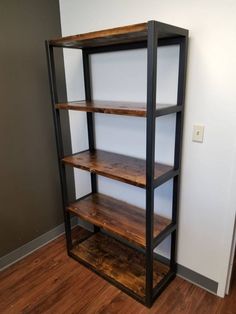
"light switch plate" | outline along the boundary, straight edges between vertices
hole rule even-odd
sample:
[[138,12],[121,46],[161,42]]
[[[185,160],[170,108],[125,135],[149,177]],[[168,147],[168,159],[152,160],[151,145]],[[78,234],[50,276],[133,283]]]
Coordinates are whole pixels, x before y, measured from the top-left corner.
[[192,140],[195,142],[203,143],[201,142],[203,142],[204,132],[204,126],[202,125],[194,125],[193,128],[193,133]]

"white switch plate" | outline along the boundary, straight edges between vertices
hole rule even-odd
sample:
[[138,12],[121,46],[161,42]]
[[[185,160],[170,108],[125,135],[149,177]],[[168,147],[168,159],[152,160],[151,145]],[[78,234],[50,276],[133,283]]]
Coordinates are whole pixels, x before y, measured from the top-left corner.
[[198,142],[202,143],[203,142],[204,132],[204,126],[202,125],[194,125],[193,128],[193,134],[192,139],[194,142]]

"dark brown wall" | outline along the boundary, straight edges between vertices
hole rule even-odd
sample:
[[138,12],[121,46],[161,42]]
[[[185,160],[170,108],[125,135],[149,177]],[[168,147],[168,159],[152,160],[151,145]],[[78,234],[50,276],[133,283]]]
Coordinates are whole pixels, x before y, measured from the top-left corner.
[[[61,203],[60,189],[56,155],[56,150],[51,109],[44,40],[61,35],[58,0],[0,0],[0,94],[1,100],[0,123],[0,257],[55,227],[63,221]],[[65,96],[63,67],[60,68],[59,83],[62,96]],[[67,137],[67,150],[71,146]],[[68,130],[67,116],[63,116],[67,124],[66,129]],[[58,57],[62,62],[62,54]]]

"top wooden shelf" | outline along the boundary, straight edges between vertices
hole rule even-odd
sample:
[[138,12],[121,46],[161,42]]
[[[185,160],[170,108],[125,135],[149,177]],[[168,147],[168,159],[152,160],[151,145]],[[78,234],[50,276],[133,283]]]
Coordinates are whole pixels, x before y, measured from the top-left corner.
[[[142,117],[147,117],[147,107],[146,103],[142,102],[136,102],[114,101],[96,100],[90,101],[86,101],[82,100],[82,101],[69,102],[65,103],[59,103],[55,105],[56,109],[67,110],[72,110],[88,112],[103,113],[107,114],[124,115]],[[156,117],[164,115],[178,112],[182,110],[182,106],[163,104],[156,104]]]
[[[49,41],[50,45],[59,47],[78,48],[88,48],[106,46],[118,44],[135,42],[139,42],[147,40],[148,21],[145,23],[135,24],[131,25],[108,29],[97,31],[81,34],[69,36],[53,39]],[[158,38],[166,38],[182,36],[187,36],[188,32],[186,29],[181,28],[160,22],[156,22],[158,29]]]

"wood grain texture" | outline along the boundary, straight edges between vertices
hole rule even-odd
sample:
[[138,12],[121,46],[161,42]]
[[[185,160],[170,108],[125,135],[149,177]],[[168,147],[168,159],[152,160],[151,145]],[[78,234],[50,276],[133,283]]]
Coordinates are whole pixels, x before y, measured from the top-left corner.
[[[100,150],[98,150],[92,153],[87,151],[63,158],[62,161],[66,164],[80,169],[85,170],[113,179],[127,183],[133,185],[140,187],[145,188],[146,184],[146,164],[145,160],[113,153]],[[155,170],[154,179],[156,179],[167,173],[173,169],[173,167],[163,164],[157,163],[155,165]]]
[[[103,46],[134,42],[139,42],[147,40],[147,33],[148,23],[139,23],[141,24],[136,24],[114,28],[97,31],[69,36],[64,37],[55,39],[52,39],[49,41],[50,45],[66,47],[83,48],[87,48]],[[164,38],[182,36],[187,36],[188,32],[187,30],[167,24],[159,22],[157,22],[158,32],[158,38]]]
[[89,112],[93,112],[111,114],[113,114],[135,116],[145,117],[146,115],[146,105],[145,103],[118,101],[110,101],[96,100],[92,101],[81,101],[64,103],[60,103],[56,105],[56,109],[73,110]]
[[[133,249],[102,233],[96,233],[80,244],[75,246],[72,250],[73,255],[78,258],[87,263],[94,269],[99,271],[103,274],[115,280],[136,293],[141,297],[144,297],[145,293],[145,275],[146,271],[145,266],[145,255]],[[153,281],[155,286],[165,275],[169,271],[169,267],[154,260],[154,277]]]
[[[61,103],[56,104],[56,109],[67,110],[73,110],[85,112],[103,113],[108,114],[123,115],[141,117],[146,117],[147,113],[146,108],[146,103],[142,102],[134,102],[116,101],[95,100],[91,101],[77,101],[73,102]],[[156,116],[160,116],[166,114],[174,113],[181,110],[180,106],[164,104],[157,104],[156,112]]]
[[[116,234],[137,245],[145,248],[145,210],[102,194],[92,194],[87,197],[73,203],[68,206],[68,210],[76,215],[80,218],[102,228],[107,231]],[[155,214],[154,217],[154,238],[171,223],[171,220]]]
[[61,45],[70,47],[71,46],[75,46],[79,48],[88,47],[103,46],[103,45],[119,43],[123,42],[138,41],[145,40],[147,36],[147,23],[136,24],[109,29],[74,35],[56,39],[49,40],[51,45]]
[[63,235],[0,273],[0,314],[11,314],[60,313],[65,313],[69,314],[76,313],[86,314],[97,313],[109,314],[113,313],[144,314],[216,314],[234,314],[236,306],[236,264],[233,271],[232,288],[229,295],[223,299],[213,295],[202,289],[178,277],[174,280],[155,302],[152,308],[148,309],[125,294],[83,266],[67,256],[64,236]]

